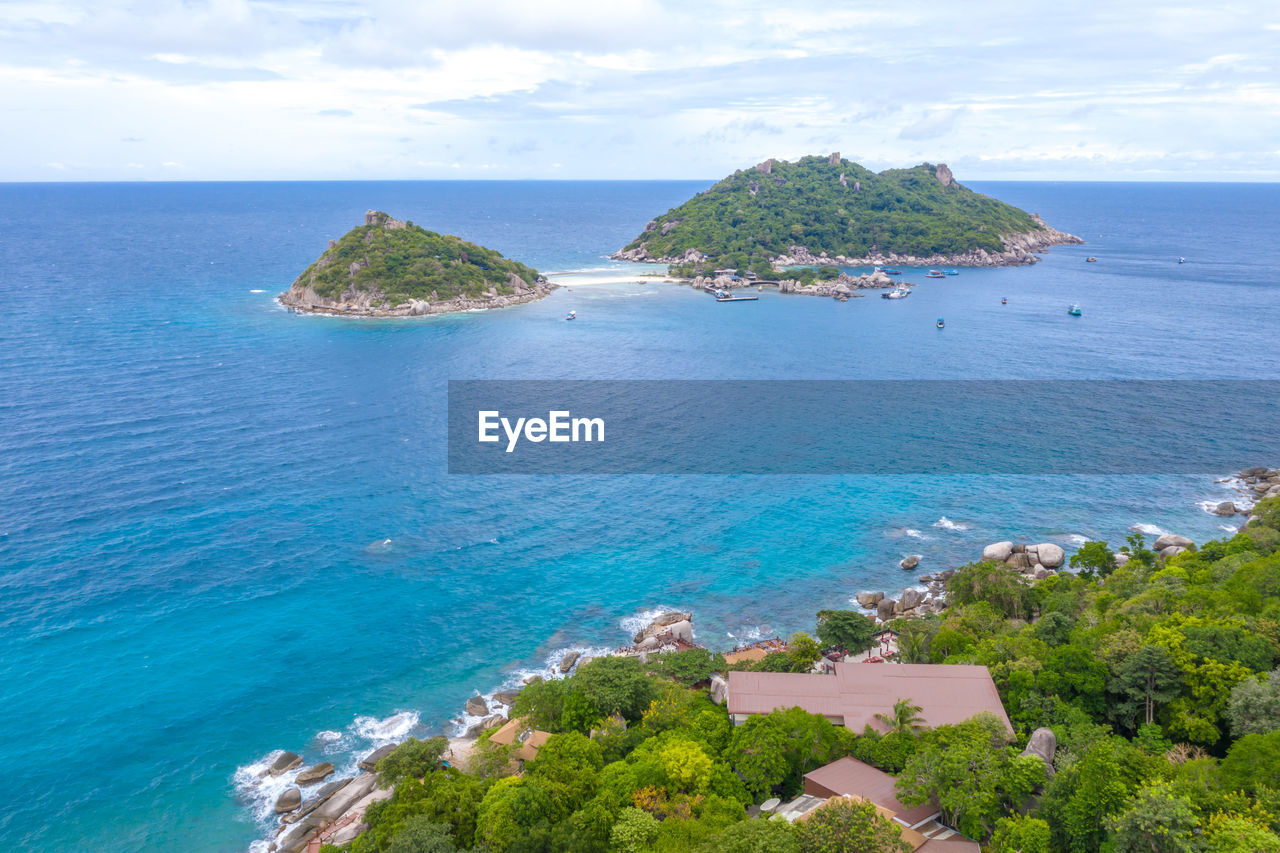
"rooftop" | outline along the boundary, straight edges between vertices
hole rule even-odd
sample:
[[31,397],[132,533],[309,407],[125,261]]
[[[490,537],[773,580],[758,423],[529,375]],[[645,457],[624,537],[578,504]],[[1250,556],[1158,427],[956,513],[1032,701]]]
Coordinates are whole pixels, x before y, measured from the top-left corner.
[[840,662],[834,665],[834,674],[761,673],[730,671],[729,676],[728,712],[734,715],[765,714],[777,709],[796,707],[825,717],[854,731],[861,731],[867,724],[884,731],[887,727],[876,718],[876,714],[890,712],[898,699],[907,699],[919,706],[924,723],[931,727],[962,722],[981,712],[990,712],[1003,722],[1010,734],[1012,728],[987,667],[974,665],[870,664]]

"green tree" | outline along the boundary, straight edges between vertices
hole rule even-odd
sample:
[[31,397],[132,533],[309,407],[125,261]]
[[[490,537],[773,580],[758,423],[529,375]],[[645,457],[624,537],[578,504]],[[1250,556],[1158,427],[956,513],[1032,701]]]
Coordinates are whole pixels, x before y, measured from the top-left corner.
[[995,832],[987,849],[991,853],[1049,853],[1050,847],[1051,832],[1048,824],[1043,820],[1018,814],[1001,818],[997,821]]
[[554,735],[543,745],[534,759],[526,764],[526,772],[532,777],[545,783],[545,788],[557,802],[560,811],[567,813],[575,811],[594,795],[597,776],[604,763],[601,748],[596,742],[577,732]]
[[1280,729],[1266,734],[1249,734],[1239,739],[1231,746],[1221,764],[1222,781],[1226,786],[1252,793],[1261,788],[1280,789]]
[[1024,619],[1031,615],[1035,605],[1037,595],[1033,586],[1003,565],[981,562],[966,565],[957,570],[946,582],[950,602],[962,605],[985,602],[991,605],[997,613],[1006,618]]
[[1280,853],[1280,837],[1265,827],[1239,816],[1219,813],[1209,818],[1207,838],[1204,849],[1205,853]]
[[1232,734],[1239,737],[1249,734],[1263,734],[1280,729],[1280,669],[1276,669],[1264,678],[1244,680],[1233,687],[1226,712]]
[[1096,577],[1106,578],[1119,566],[1106,541],[1088,541],[1081,545],[1076,553],[1072,555],[1069,561],[1070,567],[1078,569],[1078,574],[1088,580],[1092,580]]
[[800,853],[910,853],[912,847],[902,839],[899,827],[892,821],[879,815],[871,802],[849,799],[835,799],[814,810],[796,829]]
[[1101,716],[1105,709],[1105,692],[1108,674],[1106,667],[1089,651],[1079,646],[1068,645],[1055,648],[1047,658],[1038,680],[1039,685],[1046,693],[1059,695],[1064,701],[1077,705],[1096,717]]
[[617,853],[643,853],[657,838],[659,829],[657,820],[650,813],[631,807],[622,809],[613,827],[611,834],[611,842]]
[[1049,825],[1053,834],[1052,850],[1070,853],[1097,853],[1110,833],[1110,822],[1125,811],[1135,791],[1155,777],[1164,761],[1147,756],[1122,738],[1111,736],[1097,738],[1090,732],[1077,760],[1065,764],[1047,786],[1041,802],[1041,815]]
[[768,797],[774,787],[781,784],[787,777],[789,766],[786,755],[787,745],[785,736],[770,715],[754,715],[734,730],[727,756],[730,760],[734,769],[756,801],[761,801]]
[[559,731],[566,697],[566,681],[557,679],[543,680],[539,678],[524,687],[514,701],[511,712],[512,718],[523,718],[531,727],[547,731]]
[[1197,831],[1199,823],[1189,802],[1184,798],[1173,794],[1165,785],[1156,785],[1142,791],[1131,807],[1114,822],[1114,853],[1190,853],[1198,849]]
[[546,834],[554,816],[554,804],[545,789],[530,777],[507,777],[496,782],[485,795],[478,812],[476,838],[497,853],[501,853],[523,846],[531,834]]
[[396,747],[393,751],[378,762],[377,768],[382,786],[389,786],[408,778],[420,779],[441,766],[441,759],[448,746],[447,738],[437,736],[421,741],[415,738],[410,738]]
[[914,733],[924,728],[924,720],[920,713],[922,709],[921,706],[913,704],[910,700],[900,698],[895,703],[891,713],[876,713],[876,718],[887,726],[891,732],[904,733]]
[[754,819],[737,822],[731,825],[718,834],[712,842],[704,846],[703,853],[801,853],[795,830],[791,824],[781,819]]
[[725,671],[726,665],[723,655],[698,648],[666,653],[650,657],[647,670],[653,674],[687,686],[691,686],[708,680],[714,673]]
[[431,818],[426,816],[416,816],[408,819],[401,830],[393,836],[386,849],[387,853],[455,853],[456,848],[453,842],[452,832],[449,826],[431,822]]
[[1007,745],[1008,735],[1003,723],[988,712],[958,725],[939,726],[921,736],[921,745],[907,763],[897,782],[899,798],[906,805],[918,805],[928,801],[936,801],[950,824],[971,837],[987,837],[1006,808],[1020,805],[1045,779],[1045,766],[1039,758],[1019,755]]
[[822,650],[816,640],[805,632],[797,632],[790,637],[786,653],[790,663],[792,672],[801,673],[809,672],[817,661],[822,658]]
[[637,659],[617,656],[604,656],[593,659],[580,667],[572,679],[573,688],[582,692],[598,710],[600,717],[620,712],[627,720],[637,720],[657,694],[654,684],[646,675]]
[[1156,704],[1165,704],[1178,696],[1182,685],[1181,671],[1165,649],[1155,646],[1144,646],[1121,664],[1117,673],[1111,684],[1111,690],[1121,695],[1125,701],[1123,705],[1130,719],[1137,709],[1142,709],[1145,725],[1154,723]]
[[816,632],[819,642],[826,648],[834,647],[849,653],[859,653],[869,648],[874,644],[877,631],[875,623],[866,616],[851,610],[824,610],[818,612]]

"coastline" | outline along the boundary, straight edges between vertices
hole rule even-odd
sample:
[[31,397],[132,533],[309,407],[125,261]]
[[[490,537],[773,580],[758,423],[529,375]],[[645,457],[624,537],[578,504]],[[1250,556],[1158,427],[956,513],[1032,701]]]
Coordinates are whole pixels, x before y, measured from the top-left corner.
[[538,281],[530,288],[516,291],[511,294],[493,294],[484,299],[473,299],[461,295],[446,301],[414,300],[388,308],[373,306],[370,294],[360,294],[354,299],[340,302],[319,297],[311,287],[300,288],[296,285],[276,297],[275,302],[294,313],[367,318],[420,317],[504,308],[543,299],[560,285],[546,281]]
[[[655,607],[622,619],[618,626],[635,637],[633,643],[620,646],[570,646],[551,651],[541,669],[516,669],[498,688],[469,697],[461,714],[438,727],[421,725],[415,712],[402,712],[381,723],[396,721],[396,736],[383,739],[378,749],[348,764],[353,776],[325,788],[301,805],[306,814],[320,815],[309,825],[296,814],[285,814],[274,841],[260,840],[250,847],[250,853],[303,851],[316,837],[328,843],[345,843],[359,834],[364,811],[371,803],[391,797],[392,790],[377,788],[373,766],[377,758],[410,735],[428,736],[439,727],[449,743],[444,759],[465,772],[480,736],[509,722],[515,697],[527,685],[536,680],[564,678],[593,658],[607,656],[638,657],[643,662],[649,654],[695,648],[729,652],[776,650],[786,645],[781,636],[754,637],[723,650],[697,642],[693,627],[693,614],[675,608]],[[959,567],[950,567],[919,576],[915,584],[906,584],[894,599],[882,591],[851,594],[847,601],[885,631],[898,619],[917,619],[944,612],[948,605],[945,584]],[[972,561],[995,562],[1022,577],[1029,585],[1069,570],[1066,549],[1054,543],[1027,544],[1004,541],[989,544]],[[1253,520],[1252,509],[1261,498],[1280,496],[1280,471],[1252,468],[1212,481],[1240,495],[1236,501],[1196,505],[1204,512],[1217,516],[1246,515],[1246,525]],[[1136,524],[1129,529],[1156,538],[1153,546],[1163,560],[1178,555],[1193,543],[1188,538]],[[912,554],[902,560],[900,567],[911,572],[920,566],[921,554]],[[276,750],[254,766],[265,769],[289,753]],[[306,769],[300,759],[290,770]],[[895,648],[892,640],[880,648]],[[268,775],[259,769],[258,778]]]

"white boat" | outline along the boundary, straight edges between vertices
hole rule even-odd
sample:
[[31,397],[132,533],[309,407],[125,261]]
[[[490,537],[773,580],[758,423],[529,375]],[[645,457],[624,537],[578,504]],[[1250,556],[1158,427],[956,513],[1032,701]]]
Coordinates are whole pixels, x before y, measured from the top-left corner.
[[576,310],[571,310],[565,318],[567,320],[574,320],[576,317]]
[[887,299],[901,299],[910,295],[910,290],[903,287],[898,287],[891,291],[882,294],[882,298]]

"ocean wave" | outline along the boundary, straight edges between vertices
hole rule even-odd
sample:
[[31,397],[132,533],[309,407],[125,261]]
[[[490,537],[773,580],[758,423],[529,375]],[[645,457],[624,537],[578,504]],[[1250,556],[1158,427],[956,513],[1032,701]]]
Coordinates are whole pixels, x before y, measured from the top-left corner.
[[1238,527],[1226,524],[1220,524],[1217,528],[1231,534],[1235,534],[1239,531]]
[[628,635],[627,643],[630,643],[630,638],[653,622],[657,617],[670,612],[689,612],[680,608],[657,606],[639,612],[633,615],[624,617],[619,621],[619,628]]
[[941,529],[959,531],[969,530],[972,526],[969,522],[957,522],[949,519],[944,515],[937,521],[933,523],[933,527]]
[[260,294],[265,292],[265,290],[261,289],[252,289],[248,292],[255,294]]
[[1062,536],[1062,541],[1067,544],[1075,547],[1079,547],[1090,541],[1089,537],[1079,534],[1069,534],[1063,537]]
[[371,716],[362,716],[356,717],[352,727],[355,735],[370,742],[375,749],[379,747],[400,742],[419,726],[420,718],[417,711],[402,711],[382,719]]
[[1162,535],[1167,532],[1155,524],[1141,523],[1137,523],[1130,526],[1128,530],[1146,535],[1157,536]]

